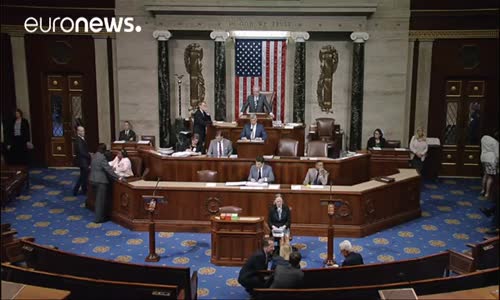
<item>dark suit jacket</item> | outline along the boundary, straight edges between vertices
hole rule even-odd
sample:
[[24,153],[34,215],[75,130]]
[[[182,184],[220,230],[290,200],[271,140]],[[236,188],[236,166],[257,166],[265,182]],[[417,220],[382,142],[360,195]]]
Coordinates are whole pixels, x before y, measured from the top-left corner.
[[249,108],[249,112],[252,113],[261,113],[265,112],[264,109],[265,107],[268,113],[272,112],[272,109],[269,103],[264,95],[260,94],[257,102],[257,106],[255,106],[254,96],[250,94],[247,98],[247,100],[242,107],[241,112],[245,112],[247,108]]
[[[202,152],[200,153],[205,154],[205,150],[201,142],[201,140],[199,140],[197,145],[196,148],[195,152]],[[189,144],[185,145],[184,149],[180,150],[182,151],[185,151],[189,149],[193,149],[191,147],[191,142],[190,140]]]
[[277,227],[280,227],[284,225],[289,229],[290,228],[291,220],[291,214],[290,210],[287,205],[283,205],[282,208],[281,219],[278,218],[278,213],[277,208],[274,204],[269,212],[269,217],[268,219],[269,223],[269,227],[272,228],[272,224],[273,225]]
[[364,263],[362,257],[359,253],[353,252],[352,252],[347,256],[342,264],[342,266],[346,266],[363,265]]
[[119,178],[113,170],[109,164],[106,158],[103,153],[96,152],[92,160],[91,165],[91,169],[89,179],[90,183],[102,183],[106,184],[109,183],[108,176],[116,180]]
[[304,275],[303,271],[299,268],[292,267],[289,263],[288,265],[278,265],[275,270],[274,274],[274,278],[270,288],[279,288],[286,289],[295,288],[299,288],[302,286]]
[[[375,142],[375,138],[373,137],[372,137],[368,140],[367,145],[367,149],[375,147],[377,147]],[[382,148],[384,148],[386,143],[385,139],[382,136],[380,139],[380,143],[379,147]]]
[[206,130],[206,126],[210,124],[212,122],[211,117],[211,116],[203,112],[199,109],[198,108],[194,114],[193,134],[194,133],[196,133],[200,135],[200,144],[204,144],[205,142]]
[[264,251],[261,249],[254,253],[245,263],[241,269],[239,273],[238,282],[244,286],[245,286],[249,279],[254,277],[259,276],[258,271],[263,270],[267,270],[267,262],[266,258],[267,256]]
[[[22,118],[21,121],[21,126],[20,131],[22,139],[24,146],[26,146],[25,144],[30,141],[30,134],[29,123],[26,118]],[[12,145],[14,142],[14,136],[15,118],[14,121],[13,120],[10,128],[8,128],[8,134],[6,137],[6,141],[8,145]]]
[[125,130],[121,130],[123,131],[120,131],[119,138],[120,141],[136,141],[136,135],[134,131],[133,130],[129,130],[128,135],[125,134]]
[[81,138],[82,137],[77,136],[74,143],[76,158],[76,165],[79,167],[84,168],[88,168],[90,164],[91,158],[88,149],[87,142]]
[[[265,130],[264,126],[261,124],[257,123],[256,125],[257,125],[255,137],[260,137],[265,141],[267,138],[267,133]],[[244,127],[240,135],[240,138],[246,137],[248,139],[252,138],[251,137],[252,130],[251,129],[251,124],[247,123]]]

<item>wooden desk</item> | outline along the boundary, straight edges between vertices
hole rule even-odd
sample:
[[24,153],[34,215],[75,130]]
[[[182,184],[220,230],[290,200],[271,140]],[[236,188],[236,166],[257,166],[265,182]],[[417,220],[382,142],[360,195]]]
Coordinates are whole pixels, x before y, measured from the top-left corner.
[[1,285],[1,299],[60,299],[67,299],[71,293],[68,291],[42,287],[32,285],[28,285],[12,282],[2,280]]
[[119,151],[120,150],[125,149],[128,153],[130,155],[138,154],[139,149],[149,150],[154,148],[151,143],[152,142],[148,141],[149,142],[148,144],[144,144],[135,142],[123,142],[125,143],[117,142],[113,142],[111,146],[111,150]]
[[[267,216],[275,194],[280,192],[287,204],[293,207],[292,216],[292,226],[294,234],[326,236],[328,218],[325,207],[319,204],[319,200],[330,196],[329,187],[314,188],[303,186],[298,189],[292,189],[290,185],[280,185],[273,188],[250,189],[242,187],[227,186],[223,183],[177,182],[160,181],[156,194],[164,196],[169,204],[159,206],[155,217],[157,231],[168,231],[209,232],[210,217],[215,214],[219,206],[234,205],[243,208],[242,214],[252,216]],[[390,176],[395,178],[395,182],[387,184],[375,181],[369,181],[349,186],[333,185],[333,198],[344,200],[343,204],[337,211],[343,215],[337,215],[335,223],[335,233],[341,236],[361,237],[410,220],[420,216],[420,178],[414,169],[399,169],[400,173]],[[112,220],[129,229],[146,231],[148,227],[148,213],[144,210],[142,196],[152,194],[157,182],[141,180],[127,183],[115,182],[113,190]]]
[[265,144],[267,142],[260,140],[238,140],[237,143],[238,153],[238,157],[241,158],[253,159],[254,161],[257,156],[272,155],[275,153],[271,152],[273,153],[268,153],[264,152],[269,149],[267,148]]
[[499,287],[500,286],[496,285],[486,287],[453,292],[445,293],[424,295],[418,296],[418,299],[438,299],[443,300],[448,299],[452,300],[457,299],[499,299],[498,294],[499,296]]
[[390,148],[384,148],[380,150],[375,150],[371,149],[367,152],[371,154],[370,175],[371,178],[378,176],[386,176],[394,173],[394,168],[410,168],[409,160],[410,162],[410,150],[407,149],[403,150],[397,150]]
[[[156,180],[160,176],[162,181],[198,181],[197,171],[202,170],[213,170],[218,172],[217,177],[218,182],[236,181],[247,180],[251,165],[255,164],[255,158],[214,158],[203,156],[198,157],[176,158],[167,156],[163,156],[154,151],[141,151],[147,167],[149,168],[149,172],[145,179],[150,180]],[[330,174],[330,179],[337,185],[351,185],[360,183],[369,180],[369,172],[370,156],[367,154],[362,154],[348,158],[336,159],[322,158],[325,168]],[[302,160],[299,158],[274,158],[265,162],[272,167],[276,179],[276,183],[287,184],[302,184],[308,169],[314,167],[316,160]],[[397,172],[397,168],[393,167],[391,175]]]
[[264,234],[264,217],[240,217],[239,220],[222,220],[217,216],[212,216],[211,221],[211,263],[222,266],[240,266],[258,249],[262,248],[262,241]]
[[[265,153],[274,154],[276,153],[278,144],[280,139],[287,138],[295,139],[299,142],[298,147],[298,155],[300,156],[304,155],[304,143],[305,135],[304,126],[301,126],[290,129],[271,127],[265,127],[268,137],[266,141],[266,146]],[[207,127],[207,133],[205,141],[205,145],[209,145],[210,141],[215,138],[215,133],[220,129],[223,133],[224,137],[232,141],[234,147],[238,152],[237,146],[237,142],[243,129],[243,126],[239,126],[234,123],[221,123],[223,124],[213,123]]]

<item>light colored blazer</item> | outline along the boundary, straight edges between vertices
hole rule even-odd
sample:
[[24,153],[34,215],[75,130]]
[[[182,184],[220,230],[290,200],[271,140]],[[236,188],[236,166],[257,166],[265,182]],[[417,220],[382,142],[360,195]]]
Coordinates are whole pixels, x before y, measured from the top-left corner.
[[409,147],[411,152],[410,154],[410,158],[412,159],[414,158],[416,153],[418,153],[422,154],[421,159],[422,163],[425,159],[427,154],[428,149],[428,145],[425,139],[425,137],[423,140],[419,141],[417,137],[413,136],[410,142],[410,147]]
[[[309,168],[304,180],[304,185],[311,184],[313,184],[319,171],[315,168]],[[328,183],[328,178],[329,174],[325,169],[326,173],[324,177],[321,173],[319,176],[318,179],[318,184],[325,185]]]
[[[207,156],[212,157],[217,157],[218,155],[218,143],[216,139],[212,139],[210,143],[207,154]],[[223,138],[222,141],[223,152],[223,156],[228,156],[232,154],[233,150],[232,146],[232,142],[230,140]]]
[[[262,168],[262,178],[264,178],[264,182],[273,183],[275,180],[275,178],[271,167],[265,164],[264,164]],[[248,181],[251,181],[252,178],[256,180],[257,182],[259,175],[258,170],[256,166],[252,164],[248,178]]]
[[123,177],[129,177],[134,175],[132,171],[131,161],[128,157],[124,157],[120,160],[119,161],[118,156],[116,156],[113,161],[109,162],[110,165],[118,176]]

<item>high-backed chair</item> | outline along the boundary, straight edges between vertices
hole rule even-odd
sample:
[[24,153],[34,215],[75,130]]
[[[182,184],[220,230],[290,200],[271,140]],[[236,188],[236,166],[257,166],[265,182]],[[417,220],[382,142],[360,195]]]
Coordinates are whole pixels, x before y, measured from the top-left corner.
[[328,143],[328,157],[338,157],[340,153],[341,143],[342,143],[341,138],[338,141],[337,131],[340,131],[340,126],[335,124],[335,119],[331,118],[316,118],[316,126],[310,128],[314,128],[314,133],[311,140],[319,140]]
[[235,213],[240,214],[242,212],[242,208],[241,207],[231,206],[220,206],[218,212],[219,214],[224,213]]
[[207,170],[199,170],[201,171],[197,171],[198,179],[201,182],[216,182],[217,180],[217,176],[218,172],[217,171]]
[[150,141],[152,146],[155,147],[155,136],[147,135],[141,135],[141,140],[146,140]]
[[288,138],[284,138],[279,140],[277,152],[276,154],[279,156],[292,156],[296,157],[298,152],[298,146],[299,142],[296,140]]
[[328,143],[327,143],[323,141],[311,141],[307,144],[307,148],[306,152],[308,157],[328,157]]
[[399,140],[386,140],[386,142],[385,147],[388,148],[400,148],[401,146],[401,141]]
[[274,101],[276,93],[273,91],[262,91],[259,93],[267,97],[266,98],[271,107],[272,109],[273,107]]

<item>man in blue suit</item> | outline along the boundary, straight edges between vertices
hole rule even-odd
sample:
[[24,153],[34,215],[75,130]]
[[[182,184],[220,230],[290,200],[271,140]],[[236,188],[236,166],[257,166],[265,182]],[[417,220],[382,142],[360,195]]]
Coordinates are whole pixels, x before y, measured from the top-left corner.
[[252,165],[250,171],[248,178],[248,181],[254,182],[265,183],[273,183],[275,179],[272,169],[272,168],[264,163],[264,158],[261,156],[257,156],[255,165]]
[[257,117],[255,114],[251,114],[250,117],[250,124],[245,124],[245,125],[240,135],[240,139],[259,140],[264,140],[264,142],[267,138],[267,134],[265,130],[263,125],[257,123]]

